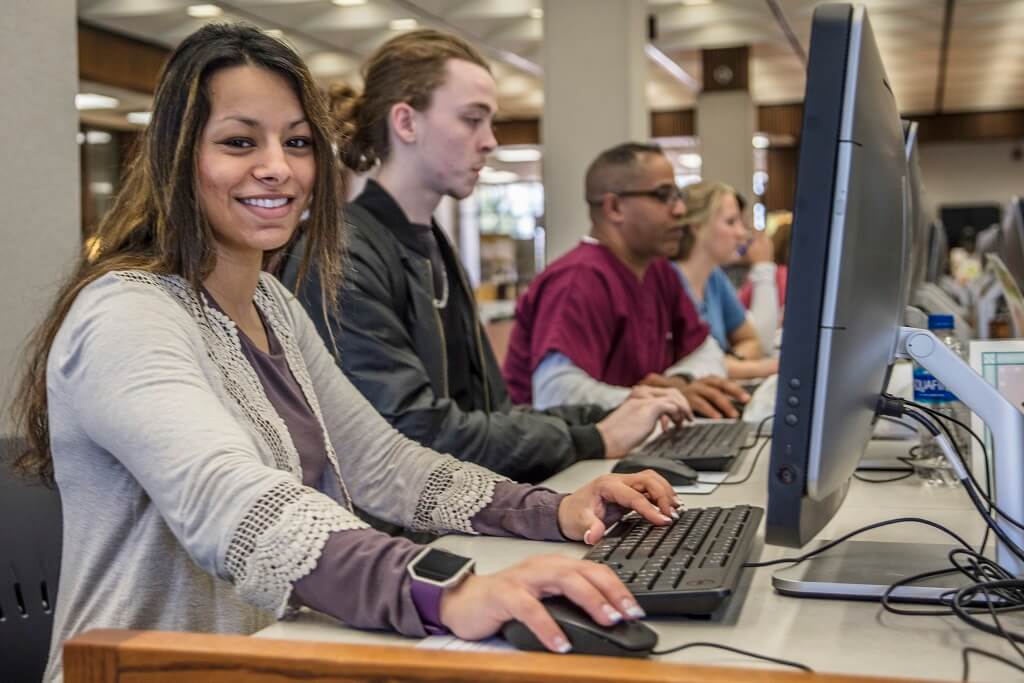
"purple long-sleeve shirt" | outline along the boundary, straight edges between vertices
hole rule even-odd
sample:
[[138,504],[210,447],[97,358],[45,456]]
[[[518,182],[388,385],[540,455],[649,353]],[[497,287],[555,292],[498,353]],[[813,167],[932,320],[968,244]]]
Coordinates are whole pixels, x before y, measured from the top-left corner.
[[[411,594],[407,565],[423,547],[407,539],[391,536],[372,529],[337,531],[329,536],[316,567],[293,585],[294,596],[305,605],[333,616],[356,628],[391,629],[403,634],[422,637],[427,634],[423,619]],[[243,332],[239,334],[243,353],[254,369],[271,403],[286,425],[300,458],[304,484],[320,489],[326,467],[326,454],[321,429],[298,384],[290,372],[283,350],[268,325],[264,325],[269,345],[269,353],[262,352]],[[557,522],[557,508],[564,496],[542,487],[502,482],[496,485],[491,503],[476,514],[471,521],[473,529],[484,535],[516,536],[537,540],[564,540]]]

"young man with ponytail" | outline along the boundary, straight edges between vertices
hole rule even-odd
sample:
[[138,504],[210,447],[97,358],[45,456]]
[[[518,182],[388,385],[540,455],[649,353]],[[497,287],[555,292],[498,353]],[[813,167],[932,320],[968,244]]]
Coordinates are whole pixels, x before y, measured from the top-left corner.
[[[688,403],[676,389],[640,388],[612,413],[593,405],[562,406],[541,412],[512,404],[493,353],[482,332],[472,292],[455,251],[432,217],[442,197],[466,198],[473,191],[486,158],[497,144],[490,126],[497,107],[496,87],[485,60],[468,44],[453,36],[427,29],[403,34],[384,44],[364,65],[365,92],[337,91],[331,106],[339,125],[339,151],[343,165],[356,172],[374,171],[363,192],[346,208],[348,255],[338,315],[323,314],[319,284],[314,277],[296,291],[325,339],[336,341],[338,363],[357,388],[401,433],[425,445],[521,481],[538,482],[582,459],[621,457],[646,438],[661,416],[677,420],[690,415]],[[298,263],[294,258],[285,264],[284,281],[295,282]]]

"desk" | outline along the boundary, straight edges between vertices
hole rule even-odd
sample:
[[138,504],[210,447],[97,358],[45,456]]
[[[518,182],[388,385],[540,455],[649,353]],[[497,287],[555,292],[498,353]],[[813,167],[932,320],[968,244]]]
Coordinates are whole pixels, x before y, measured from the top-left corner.
[[[746,571],[738,593],[709,621],[656,618],[647,621],[660,633],[660,648],[697,640],[706,640],[800,661],[820,672],[960,680],[962,646],[973,645],[1014,659],[1012,648],[997,638],[972,630],[951,617],[909,617],[885,613],[877,603],[798,599],[777,595],[770,584],[774,567]],[[818,538],[830,539],[869,523],[903,515],[920,516],[944,525],[964,535],[969,542],[979,542],[984,528],[962,489],[931,489],[914,478],[886,484],[870,484],[854,480],[842,508]],[[498,570],[528,556],[551,552],[580,558],[585,551],[581,544],[536,542],[517,539],[459,536],[449,536],[436,541],[440,547],[476,558],[478,571],[484,573]],[[392,634],[368,633],[346,628],[327,616],[306,612],[293,621],[277,623],[258,633],[255,637],[375,644],[415,644],[414,640]],[[751,504],[766,506],[769,447],[765,449],[749,482],[736,486],[720,486],[711,494],[683,498],[688,506]],[[544,483],[557,491],[570,491],[611,468],[606,461],[582,461]],[[762,666],[754,660],[711,649],[694,649],[666,656],[667,661],[746,667]],[[904,524],[878,529],[864,537],[882,541],[946,542],[944,534],[919,525]],[[1021,681],[1020,675],[1005,666],[972,656],[970,681]],[[907,451],[907,442],[871,442],[869,455]],[[798,551],[762,545],[759,558],[765,560],[788,556]],[[746,473],[756,449],[750,449],[734,469],[736,479]],[[1006,624],[1021,628],[1022,617],[1006,617]]]

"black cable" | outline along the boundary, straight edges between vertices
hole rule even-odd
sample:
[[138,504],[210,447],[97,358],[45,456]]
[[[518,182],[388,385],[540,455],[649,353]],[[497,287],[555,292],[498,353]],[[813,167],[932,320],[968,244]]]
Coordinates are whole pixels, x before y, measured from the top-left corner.
[[[987,447],[983,439],[970,427],[954,417],[944,414],[918,402],[906,401],[907,404],[922,410],[935,418],[939,418],[953,422],[965,430],[981,446],[985,471],[985,497],[989,507],[990,516],[995,505],[992,499],[992,481],[990,460]],[[990,533],[990,527],[986,526],[981,545],[982,551],[987,544]],[[977,486],[971,468],[966,468],[973,483]],[[951,439],[951,443],[955,443],[950,432],[946,429],[947,437]]]
[[[965,482],[964,490],[971,499],[973,504],[988,526],[1010,551],[1024,562],[1024,550],[1012,539],[1006,533],[986,507],[986,503],[1008,522],[1019,529],[1024,530],[1024,525],[1003,512],[991,499],[986,496],[966,465],[966,460],[955,440],[946,436],[955,455],[959,460],[968,477],[969,483]],[[903,413],[924,424],[928,422],[925,417],[910,409],[905,409]],[[939,427],[948,434],[948,429],[942,421],[938,421]],[[930,431],[936,430],[935,425],[930,425]]]
[[763,655],[726,645],[700,641],[702,642],[696,642],[688,643],[663,650],[655,650],[650,654],[659,656],[677,652],[685,649],[697,647],[706,647],[720,649],[745,656],[773,663],[798,669],[810,673],[815,673],[811,668],[801,663],[784,659]]
[[781,564],[798,564],[827,550],[859,534],[881,527],[899,523],[920,523],[937,529],[952,537],[964,548],[971,549],[970,545],[956,533],[937,523],[917,517],[901,517],[874,523],[848,533],[812,551],[800,556],[755,563],[744,563],[743,568],[752,568],[770,566]]
[[1024,672],[1024,667],[1000,655],[973,647],[965,647],[962,652],[963,671],[961,681],[966,682],[969,678],[969,661],[968,656],[971,654],[987,657],[1004,664],[1021,672]]
[[910,477],[915,473],[913,468],[906,470],[902,470],[903,473],[897,476],[881,479],[868,478],[855,472],[852,476],[859,481],[872,484],[882,484],[895,482],[904,480]]
[[[759,447],[747,472],[741,479],[735,480],[723,480],[716,485],[737,485],[742,484],[748,481],[757,465],[760,456],[765,449],[766,446],[770,441],[766,439],[762,443],[760,447]],[[701,482],[698,478],[698,483],[713,483],[711,482]]]
[[[749,480],[757,464],[759,457],[770,440],[770,434],[769,434],[758,449],[748,471],[741,479],[735,480],[725,480],[718,482],[701,481],[699,478],[695,483],[701,484],[718,485],[738,485],[744,483]],[[737,452],[741,453],[754,447],[761,438],[761,433],[764,426],[768,421],[774,418],[774,415],[769,415],[761,420],[755,433],[754,439],[751,443],[740,448]]]

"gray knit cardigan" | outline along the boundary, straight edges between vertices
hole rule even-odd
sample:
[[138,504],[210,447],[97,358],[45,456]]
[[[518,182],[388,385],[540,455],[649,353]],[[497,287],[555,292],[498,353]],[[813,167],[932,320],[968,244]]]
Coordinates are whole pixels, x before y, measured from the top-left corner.
[[52,453],[64,511],[63,557],[47,680],[60,676],[63,640],[89,628],[140,628],[209,632],[253,633],[283,615],[289,608],[292,584],[314,569],[329,533],[366,527],[352,511],[353,504],[380,518],[412,529],[474,533],[470,519],[491,501],[495,483],[504,479],[482,468],[425,449],[394,430],[344,377],[301,306],[277,280],[263,273],[254,300],[284,349],[289,366],[324,431],[328,462],[322,493],[302,485],[300,461],[287,429],[269,402],[252,367],[243,357],[236,327],[179,278],[126,270],[106,275],[82,290],[57,334],[48,359],[47,382]]

